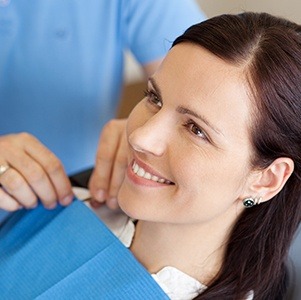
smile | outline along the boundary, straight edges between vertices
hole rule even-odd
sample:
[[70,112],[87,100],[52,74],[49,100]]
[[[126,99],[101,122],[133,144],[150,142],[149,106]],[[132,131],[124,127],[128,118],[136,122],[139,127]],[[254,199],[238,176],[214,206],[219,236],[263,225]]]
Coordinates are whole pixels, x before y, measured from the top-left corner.
[[161,178],[148,172],[147,172],[134,161],[132,165],[132,169],[135,174],[139,177],[156,182],[164,184],[174,184],[174,183],[170,181],[163,178]]

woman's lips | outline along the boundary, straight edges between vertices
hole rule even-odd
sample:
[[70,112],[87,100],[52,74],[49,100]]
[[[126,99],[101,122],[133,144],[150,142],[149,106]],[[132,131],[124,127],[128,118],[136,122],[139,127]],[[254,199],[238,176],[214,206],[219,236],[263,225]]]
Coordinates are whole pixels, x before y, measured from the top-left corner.
[[156,173],[152,171],[149,167],[142,163],[134,159],[130,165],[128,169],[128,176],[136,183],[144,185],[151,186],[173,185],[175,184],[171,181],[167,179],[162,177]]

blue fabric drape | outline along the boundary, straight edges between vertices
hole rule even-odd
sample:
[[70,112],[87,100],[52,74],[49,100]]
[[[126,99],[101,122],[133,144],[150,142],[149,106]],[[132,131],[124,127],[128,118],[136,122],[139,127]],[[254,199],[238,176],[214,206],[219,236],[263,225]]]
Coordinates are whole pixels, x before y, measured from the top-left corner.
[[140,263],[135,258],[131,253],[95,215],[81,201],[75,200],[71,205],[65,208],[60,206],[53,210],[45,210],[42,205],[33,210],[21,210],[11,215],[0,227],[0,289],[1,299],[114,299],[169,299]]

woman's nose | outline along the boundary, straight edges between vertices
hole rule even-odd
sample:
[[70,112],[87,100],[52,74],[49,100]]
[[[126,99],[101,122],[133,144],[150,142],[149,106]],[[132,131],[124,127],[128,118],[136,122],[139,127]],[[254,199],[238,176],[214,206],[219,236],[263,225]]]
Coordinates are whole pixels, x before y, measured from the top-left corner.
[[155,117],[150,119],[141,126],[137,128],[130,134],[129,139],[129,143],[134,150],[138,152],[144,153],[148,153],[157,156],[162,156],[165,152],[167,147],[168,141],[168,125],[166,120]]

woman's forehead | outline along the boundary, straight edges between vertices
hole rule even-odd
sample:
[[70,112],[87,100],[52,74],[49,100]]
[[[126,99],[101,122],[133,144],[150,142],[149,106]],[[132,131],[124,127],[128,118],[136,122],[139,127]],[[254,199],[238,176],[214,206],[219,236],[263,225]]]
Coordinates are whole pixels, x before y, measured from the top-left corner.
[[244,68],[228,63],[210,52],[201,46],[190,43],[184,43],[177,45],[170,50],[159,69],[156,75],[162,75],[163,79],[169,79],[181,84],[181,89],[184,85],[197,90],[201,89],[208,92],[210,94],[225,84],[229,85],[231,83],[246,90],[248,86],[245,73]]
[[176,93],[181,97],[185,99],[190,98],[197,100],[204,98],[211,99],[218,98],[219,102],[228,102],[226,103],[236,102],[240,100],[244,103],[249,100],[249,85],[243,67],[234,66],[211,53],[207,50],[200,46],[188,43],[185,43],[177,45],[170,50],[158,71],[154,74],[153,78],[162,91],[162,94],[167,93]]

